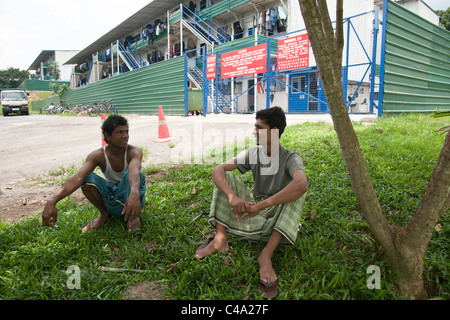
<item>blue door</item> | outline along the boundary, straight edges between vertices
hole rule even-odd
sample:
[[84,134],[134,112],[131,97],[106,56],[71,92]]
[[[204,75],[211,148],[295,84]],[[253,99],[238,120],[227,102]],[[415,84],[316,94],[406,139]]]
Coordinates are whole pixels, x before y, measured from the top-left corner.
[[291,75],[290,80],[290,85],[289,90],[290,88],[289,99],[289,106],[288,110],[292,113],[303,113],[308,111],[309,77],[309,73],[303,73],[301,74],[295,74]]

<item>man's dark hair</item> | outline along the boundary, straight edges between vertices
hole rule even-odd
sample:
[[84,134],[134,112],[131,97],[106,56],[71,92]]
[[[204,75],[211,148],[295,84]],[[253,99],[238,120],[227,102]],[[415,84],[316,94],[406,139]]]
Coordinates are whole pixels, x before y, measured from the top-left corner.
[[103,132],[103,133],[107,133],[108,135],[112,135],[113,130],[118,126],[125,126],[129,125],[127,119],[119,115],[110,115],[103,123],[101,128]]
[[275,127],[279,129],[279,137],[281,137],[282,133],[283,133],[286,126],[286,117],[284,111],[279,107],[272,107],[272,108],[260,110],[256,113],[256,119],[263,120],[271,129]]

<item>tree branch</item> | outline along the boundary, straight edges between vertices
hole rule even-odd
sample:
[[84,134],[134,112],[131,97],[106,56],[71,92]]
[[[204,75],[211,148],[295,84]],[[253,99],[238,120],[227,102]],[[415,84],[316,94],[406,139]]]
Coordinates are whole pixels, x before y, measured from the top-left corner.
[[324,46],[325,41],[324,36],[325,38],[324,32],[322,28],[320,12],[318,10],[317,6],[315,6],[311,0],[306,1],[298,0],[301,8],[301,12],[305,15],[310,17],[307,22],[305,19],[305,24],[307,24],[308,37],[314,39],[313,41],[321,46],[321,49],[326,49]]
[[[450,130],[447,134],[442,148],[432,175],[417,211],[414,214],[406,229],[406,235],[404,239],[405,245],[414,248],[418,248],[423,247],[423,244],[428,244],[432,236],[433,230],[440,216],[447,210],[450,203]],[[426,247],[421,249],[426,250]]]
[[343,29],[343,0],[337,0],[336,13],[336,32],[335,36],[336,40],[336,50],[337,52],[336,57],[338,61],[342,64],[342,53],[344,44]]
[[328,50],[332,51],[333,56],[337,55],[334,37],[334,33],[331,21],[329,15],[327,4],[326,0],[317,0],[317,6],[320,17],[323,33],[328,44]]

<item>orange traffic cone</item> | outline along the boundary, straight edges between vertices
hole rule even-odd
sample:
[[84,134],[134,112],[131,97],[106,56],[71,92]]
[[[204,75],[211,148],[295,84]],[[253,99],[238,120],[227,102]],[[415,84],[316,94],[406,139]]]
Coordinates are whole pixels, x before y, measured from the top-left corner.
[[[106,115],[102,113],[101,116],[101,120],[102,126],[106,118]],[[102,133],[102,148],[105,145],[107,145],[106,141],[104,139],[103,130]]]
[[169,132],[167,124],[165,118],[162,106],[159,106],[159,119],[158,123],[159,127],[158,129],[159,133],[159,138],[156,140],[152,140],[155,142],[167,142],[172,140],[175,138],[171,138]]

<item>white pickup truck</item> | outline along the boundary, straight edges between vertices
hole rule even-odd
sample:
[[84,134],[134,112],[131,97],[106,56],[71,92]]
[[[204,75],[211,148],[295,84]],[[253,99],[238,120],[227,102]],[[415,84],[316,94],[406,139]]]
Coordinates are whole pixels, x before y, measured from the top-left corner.
[[25,90],[19,89],[4,89],[0,91],[0,99],[3,115],[6,116],[10,113],[19,113],[23,115],[28,115],[29,113],[27,94]]

